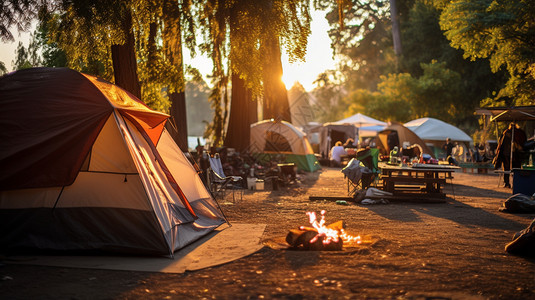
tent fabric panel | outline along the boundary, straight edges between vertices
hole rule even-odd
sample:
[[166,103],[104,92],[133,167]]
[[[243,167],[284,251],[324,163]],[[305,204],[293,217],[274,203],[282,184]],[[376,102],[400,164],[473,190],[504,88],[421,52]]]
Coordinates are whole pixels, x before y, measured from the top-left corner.
[[13,209],[36,208],[50,208],[54,206],[62,191],[62,187],[52,187],[50,188],[38,188],[28,189],[10,190],[0,191],[0,210],[5,209]]
[[272,132],[282,136],[286,139],[291,148],[291,153],[304,155],[313,153],[312,147],[311,147],[309,142],[303,140],[307,137],[303,132],[290,123],[283,121],[275,121],[265,120],[252,124],[251,123],[250,137],[251,152],[259,153],[266,152],[289,153],[289,151],[265,151],[268,137],[268,132]]
[[120,132],[114,116],[110,115],[106,124],[101,131],[92,148],[89,161],[90,164],[86,170],[91,171],[111,172],[120,173],[137,173],[137,170],[130,153]]
[[[147,114],[157,116],[159,116],[154,118],[164,119],[169,117],[168,115],[163,113],[152,110],[142,101],[127,91],[111,83],[100,78],[95,77],[90,75],[79,73],[83,76],[95,86],[105,97],[109,103],[112,107],[123,111],[136,112],[140,112],[140,115]],[[158,120],[157,123],[161,123]]]
[[141,181],[139,175],[132,175],[88,172],[80,172],[75,182],[70,186],[65,187],[56,206],[64,208],[71,207],[97,207],[124,208],[148,211],[153,210],[150,206]]
[[113,108],[97,89],[78,72],[62,68],[36,68],[22,70],[6,75],[0,78],[0,144],[0,190],[70,185],[72,183],[99,132]]
[[211,195],[205,186],[195,170],[168,132],[165,129],[157,146],[158,151],[166,163],[167,166],[175,179],[182,189],[190,203],[191,203],[199,199],[211,198]]
[[317,170],[321,169],[321,167],[314,154],[301,155],[291,154],[290,155],[286,155],[286,162],[293,163],[297,166],[298,170],[306,171],[309,172],[313,172]]
[[170,234],[176,237],[173,247],[174,251],[182,248],[188,245],[209,233],[224,223],[226,222],[217,204],[213,198],[209,198],[207,199],[202,199],[192,202],[192,205],[198,216],[198,217],[194,222],[182,224],[173,228]]
[[170,250],[162,236],[152,213],[147,211],[118,208],[79,207],[77,208],[41,208],[0,210],[0,248],[4,251],[13,252],[23,250],[52,250],[101,251],[131,254],[156,255],[169,255]]
[[[180,186],[176,181],[159,152],[155,144],[145,130],[141,127],[139,123],[125,115],[127,120],[132,122],[128,124],[133,124],[137,130],[132,131],[136,143],[144,143],[146,149],[150,149],[150,155],[156,163],[151,165],[160,171],[160,177],[156,181],[156,182],[165,184],[172,189],[171,195],[176,195],[182,204],[182,207],[186,208],[193,218],[197,217]],[[176,202],[172,203],[176,205]]]
[[128,118],[132,122],[138,125],[138,127],[141,127],[148,136],[154,145],[157,144],[165,125],[168,116],[164,116],[157,114],[146,112],[130,111],[124,110],[120,110],[121,114]]
[[132,123],[128,121],[121,124],[130,151],[135,159],[134,160],[138,169],[153,210],[160,222],[162,227],[162,232],[168,232],[171,227],[177,224],[195,221],[194,217],[190,214],[181,210],[180,208],[185,209],[182,201],[168,182],[164,173],[158,164],[154,155],[147,142],[142,135]]
[[114,108],[118,109],[121,113],[129,116],[142,126],[150,137],[154,144],[156,145],[166,121],[169,115],[159,112],[151,110],[146,104],[130,93],[123,89],[102,79],[86,74],[81,74],[96,86]]
[[[284,154],[285,162],[290,163],[295,163],[299,171],[300,170],[310,172],[314,172],[315,170],[322,169],[314,154],[303,155],[293,154]],[[262,163],[266,163],[271,161],[273,156],[279,154],[269,153],[254,153],[253,155],[255,159]]]

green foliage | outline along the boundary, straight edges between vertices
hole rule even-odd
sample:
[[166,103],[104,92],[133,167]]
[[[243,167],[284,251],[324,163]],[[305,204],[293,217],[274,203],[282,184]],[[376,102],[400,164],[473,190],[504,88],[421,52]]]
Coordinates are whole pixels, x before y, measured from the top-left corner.
[[418,84],[416,80],[408,73],[400,73],[398,74],[389,74],[386,76],[381,76],[381,81],[378,85],[378,91],[380,95],[375,95],[374,99],[375,101],[369,103],[366,112],[372,115],[377,116],[384,120],[389,120],[401,122],[409,121],[413,113],[414,106],[412,102],[418,92],[417,90]]
[[208,100],[208,96],[210,93],[210,89],[204,81],[201,79],[199,80],[192,80],[187,82],[186,87],[186,102],[188,114],[188,134],[195,136],[202,136],[205,130],[205,126],[210,123],[213,115],[213,111],[210,107],[210,104]]
[[360,89],[350,93],[345,100],[349,103],[349,115],[361,112],[379,119],[406,122],[414,118],[427,117],[434,117],[449,122],[455,123],[463,108],[462,104],[458,103],[461,81],[460,74],[446,68],[444,63],[433,62],[429,64],[422,64],[423,74],[417,79],[407,73],[389,74],[381,77],[377,92]]
[[329,10],[326,17],[331,27],[329,34],[332,41],[332,47],[335,54],[342,58],[340,69],[348,79],[345,85],[350,90],[363,88],[371,90],[375,90],[381,75],[396,71],[396,60],[392,46],[391,23],[389,16],[389,5],[387,0],[373,1],[365,1],[352,0],[350,4],[344,5],[343,15],[344,19],[340,23],[340,14],[338,2],[324,0],[316,2],[316,7]]
[[42,55],[42,65],[45,67],[66,67],[68,63],[66,53],[60,48],[59,48],[58,44],[48,38],[49,30],[47,22],[43,21],[39,23],[34,35],[34,40],[38,47],[41,51]]
[[0,76],[4,75],[4,74],[8,73],[8,71],[4,63],[5,62],[1,62],[0,60]]
[[[185,83],[182,58],[182,44],[194,49],[195,43],[195,30],[192,12],[192,1],[163,1],[141,0],[126,2],[118,0],[111,1],[61,1],[61,9],[41,16],[42,26],[47,28],[46,45],[55,45],[66,54],[68,67],[97,76],[113,82],[114,77],[110,46],[124,44],[128,30],[132,30],[135,38],[136,56],[138,74],[142,89],[142,100],[152,108],[165,112],[169,111],[170,104],[168,98],[169,93],[181,92],[185,91]],[[123,28],[125,16],[132,16],[132,27],[128,29]],[[181,28],[187,29],[184,33]],[[182,34],[185,38],[182,42]]]
[[333,71],[326,71],[318,76],[314,83],[318,86],[313,92],[316,101],[313,103],[312,108],[318,122],[332,122],[343,118],[345,112],[348,105],[344,100],[345,91],[344,91],[342,86],[337,83],[338,80],[337,73]]
[[[414,118],[429,117],[434,117],[450,123],[455,123],[457,117],[465,115],[464,107],[463,103],[459,103],[460,95],[462,90],[461,83],[461,76],[456,72],[446,68],[446,62],[438,63],[434,61],[429,64],[422,64],[422,68],[424,72],[422,76],[418,78],[417,92],[412,102],[413,114]],[[469,113],[472,114],[473,110],[469,108]]]
[[39,48],[35,40],[32,35],[32,38],[27,48],[26,49],[20,41],[16,50],[16,57],[13,63],[15,71],[16,70],[24,69],[34,67],[38,67],[42,65],[41,57],[38,52]]
[[477,58],[488,58],[492,69],[495,73],[504,67],[509,74],[509,79],[505,88],[501,90],[497,97],[508,97],[513,98],[516,104],[534,104],[533,95],[535,91],[535,46],[535,24],[532,19],[535,14],[535,2],[527,0],[498,1],[494,0],[457,0],[445,4],[440,19],[440,25],[453,47],[464,50],[464,56],[473,60]]
[[244,80],[246,86],[252,93],[252,98],[257,98],[264,92],[266,73],[264,62],[273,64],[273,60],[281,57],[272,57],[268,47],[262,47],[275,39],[289,55],[291,60],[304,60],[310,29],[309,0],[268,1],[246,0],[235,0],[227,1],[205,0],[199,11],[199,19],[203,34],[203,41],[200,45],[201,52],[212,58],[214,68],[212,74],[214,89],[210,97],[215,116],[212,123],[208,128],[207,134],[216,134],[217,130],[224,129],[228,112],[227,84],[229,76],[233,74]]

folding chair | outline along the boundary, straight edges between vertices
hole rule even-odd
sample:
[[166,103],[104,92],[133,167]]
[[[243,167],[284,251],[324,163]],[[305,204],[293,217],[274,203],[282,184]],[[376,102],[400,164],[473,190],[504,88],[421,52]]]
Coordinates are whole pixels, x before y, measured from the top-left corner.
[[354,158],[349,161],[349,163],[341,171],[347,179],[347,187],[349,196],[355,196],[357,191],[367,189],[374,179],[374,174],[370,172],[369,168],[362,166],[360,161]]
[[365,149],[362,149],[356,152],[356,159],[362,162],[363,165],[372,171],[373,175],[373,183],[376,188],[378,184],[378,180],[380,179],[379,173],[380,175],[380,170],[378,166],[379,156],[379,149],[375,148],[369,148]]
[[222,198],[224,198],[227,190],[231,190],[233,197],[233,203],[236,199],[236,193],[238,193],[239,199],[242,200],[243,190],[243,178],[239,176],[226,176],[224,173],[221,161],[219,155],[216,153],[214,157],[209,157],[210,167],[210,189],[215,197],[222,195]]

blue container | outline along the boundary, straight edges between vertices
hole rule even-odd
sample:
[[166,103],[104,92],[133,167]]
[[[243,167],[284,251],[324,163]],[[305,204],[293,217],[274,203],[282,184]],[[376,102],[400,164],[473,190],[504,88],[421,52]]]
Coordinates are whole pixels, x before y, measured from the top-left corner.
[[535,193],[535,170],[523,169],[513,169],[513,194],[521,193],[526,195],[531,196]]

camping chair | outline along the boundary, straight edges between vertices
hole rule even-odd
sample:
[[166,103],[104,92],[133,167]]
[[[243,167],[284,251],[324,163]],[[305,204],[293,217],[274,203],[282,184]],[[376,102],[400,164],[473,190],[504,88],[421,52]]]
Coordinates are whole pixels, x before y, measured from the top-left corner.
[[236,193],[238,193],[239,199],[242,200],[243,190],[243,178],[239,176],[226,176],[224,173],[221,161],[218,152],[214,156],[209,158],[210,166],[209,176],[210,182],[210,189],[214,196],[215,197],[222,195],[222,198],[224,198],[227,190],[231,190],[233,197],[233,203],[236,199]]
[[341,171],[347,179],[348,196],[354,196],[358,190],[363,190],[368,188],[373,181],[375,176],[371,170],[367,167],[363,166],[358,159],[352,158],[349,162]]
[[360,149],[356,154],[356,159],[362,162],[363,165],[372,171],[373,177],[372,181],[375,187],[377,187],[378,181],[380,177],[379,176],[380,170],[378,166],[379,156],[379,149],[375,148],[368,148],[366,149]]

